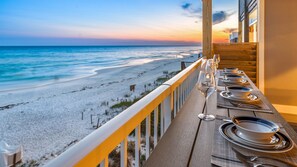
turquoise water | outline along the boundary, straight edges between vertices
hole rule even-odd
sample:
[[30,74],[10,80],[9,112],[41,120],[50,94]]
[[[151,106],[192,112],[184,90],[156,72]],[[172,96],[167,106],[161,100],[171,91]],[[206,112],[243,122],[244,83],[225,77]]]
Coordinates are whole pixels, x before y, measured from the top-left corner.
[[155,47],[127,47],[119,46],[121,47],[111,46],[106,47],[88,46],[78,46],[72,47],[67,47],[0,47],[0,90],[7,90],[31,86],[33,86],[64,81],[95,74],[98,69],[123,66],[128,65],[135,65],[145,63],[153,60],[173,58],[178,58],[189,53],[197,52],[200,48],[199,46],[167,47],[169,46]]

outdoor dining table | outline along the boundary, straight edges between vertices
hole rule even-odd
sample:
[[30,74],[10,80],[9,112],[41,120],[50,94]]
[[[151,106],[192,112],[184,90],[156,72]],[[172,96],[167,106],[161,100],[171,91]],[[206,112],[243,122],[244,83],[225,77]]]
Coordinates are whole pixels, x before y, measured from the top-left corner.
[[[218,129],[216,123],[218,121],[202,121],[197,116],[198,114],[203,112],[205,101],[201,94],[194,88],[181,109],[157,145],[144,165],[145,166],[172,167],[184,167],[182,166],[201,167],[214,166],[212,163],[212,151],[219,145],[214,145],[214,134],[218,134]],[[217,95],[211,96],[208,102],[208,113],[224,118],[231,118],[235,116],[249,116],[263,118],[274,122],[280,125],[291,139],[293,140],[293,143],[297,143],[297,134],[293,129],[252,82],[245,74],[251,86],[257,93],[258,97],[269,107],[271,112],[259,112],[259,111],[222,108],[217,106]],[[288,153],[280,153],[276,154],[265,154],[265,156],[278,157],[287,156]],[[289,151],[289,155],[294,157],[297,159],[297,151],[296,146],[291,150]],[[238,148],[242,150],[249,151],[248,149]],[[292,162],[297,166],[297,161]],[[215,94],[219,93],[218,90]],[[228,160],[226,160],[227,164]]]

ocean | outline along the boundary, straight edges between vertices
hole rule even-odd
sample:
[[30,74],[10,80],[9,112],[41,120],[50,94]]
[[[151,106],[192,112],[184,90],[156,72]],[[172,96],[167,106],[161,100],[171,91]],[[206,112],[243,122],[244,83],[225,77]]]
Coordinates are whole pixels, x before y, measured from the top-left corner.
[[174,59],[193,54],[197,54],[201,48],[200,46],[51,46],[47,47],[43,46],[37,47],[21,46],[23,47],[0,47],[0,91],[19,89],[71,80],[96,74],[96,71],[101,69],[144,64],[155,60],[168,59]]

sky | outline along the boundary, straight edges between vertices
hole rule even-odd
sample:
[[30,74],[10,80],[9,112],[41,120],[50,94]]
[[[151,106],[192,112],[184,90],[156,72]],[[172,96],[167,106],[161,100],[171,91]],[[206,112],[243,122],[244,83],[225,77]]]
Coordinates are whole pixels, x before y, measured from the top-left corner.
[[[202,37],[202,0],[0,0],[0,46],[45,45],[170,45],[197,44],[201,43]],[[213,42],[228,42],[228,36],[230,32],[236,30],[237,26],[237,6],[238,0],[213,0]]]

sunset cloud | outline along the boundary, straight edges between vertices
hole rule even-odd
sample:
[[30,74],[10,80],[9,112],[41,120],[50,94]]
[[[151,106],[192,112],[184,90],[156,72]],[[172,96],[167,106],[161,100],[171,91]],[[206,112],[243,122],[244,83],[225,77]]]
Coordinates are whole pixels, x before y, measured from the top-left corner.
[[202,8],[200,7],[195,6],[191,3],[185,2],[187,3],[184,3],[180,6],[184,11],[186,15],[186,16],[191,17],[197,18],[201,19],[202,17]]
[[189,3],[185,3],[181,5],[182,8],[186,10],[190,8],[189,7],[193,4]]
[[227,28],[223,30],[223,32],[228,33],[228,34],[233,32],[237,31],[237,28]]
[[[197,23],[202,20],[202,8],[198,6],[194,6],[192,3],[186,2],[182,4],[180,6],[184,11],[186,15],[186,16],[191,17],[197,18],[199,20],[194,22]],[[217,11],[212,14],[213,19],[213,25],[215,25],[223,22],[227,20],[231,15],[235,14],[235,12],[233,11]]]
[[219,11],[214,13],[213,14],[213,25],[215,25],[223,22],[228,19],[228,18],[232,15],[236,13],[234,12]]

